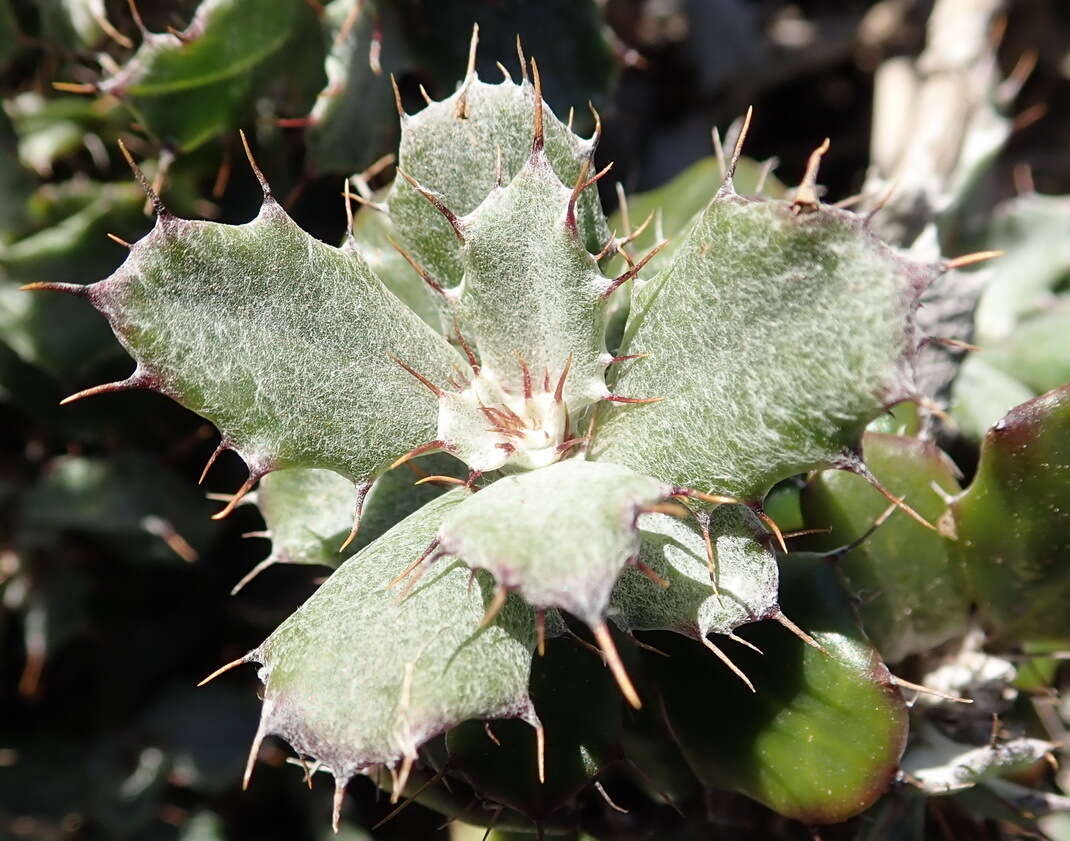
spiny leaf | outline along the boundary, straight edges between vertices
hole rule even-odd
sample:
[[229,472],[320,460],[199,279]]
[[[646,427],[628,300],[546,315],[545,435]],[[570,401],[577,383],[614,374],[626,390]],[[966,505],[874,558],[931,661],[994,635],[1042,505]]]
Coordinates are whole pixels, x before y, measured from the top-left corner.
[[225,445],[243,455],[255,478],[273,469],[298,466],[332,469],[359,483],[378,476],[398,455],[432,438],[435,427],[435,401],[427,391],[389,357],[400,352],[429,376],[443,379],[460,359],[444,341],[382,286],[353,248],[332,248],[307,236],[269,195],[255,221],[239,226],[181,220],[162,212],[152,232],[134,245],[126,262],[110,277],[88,288],[89,299],[106,317],[139,366],[124,386],[154,386],[218,425]]
[[[419,475],[406,469],[389,471],[378,478],[365,498],[361,510],[359,532],[353,540],[343,547],[351,531],[358,502],[358,492],[348,480],[331,471],[295,468],[276,472],[264,477],[256,493],[256,503],[265,521],[266,530],[263,536],[271,539],[271,551],[238,585],[241,586],[264,569],[277,563],[320,565],[334,568],[406,517],[443,492],[442,487],[433,483],[415,485]],[[424,458],[415,463],[434,474],[463,473],[463,467],[449,456],[440,455]]]
[[507,186],[493,191],[477,209],[461,219],[466,243],[462,253],[464,276],[457,303],[462,328],[472,336],[485,375],[514,388],[519,385],[518,356],[528,365],[537,381],[548,379],[554,384],[571,359],[563,394],[572,415],[608,394],[603,375],[609,358],[604,344],[605,308],[602,298],[609,284],[565,218],[572,191],[561,183],[544,153],[534,153]]
[[668,497],[670,490],[665,484],[611,464],[598,464],[572,459],[537,470],[502,478],[465,501],[447,516],[438,535],[440,551],[457,557],[473,568],[489,570],[503,588],[516,590],[534,608],[563,608],[594,627],[603,621],[614,582],[627,564],[640,553],[640,536],[636,523],[643,507]]
[[[861,622],[886,661],[895,662],[910,654],[924,652],[966,631],[970,601],[948,553],[948,541],[898,511],[838,562],[850,592],[857,597]],[[948,457],[927,441],[868,432],[862,440],[866,461],[873,473],[893,494],[903,498],[926,519],[935,523],[946,509],[945,497],[961,491]],[[807,527],[831,531],[809,537],[808,547],[830,551],[861,539],[887,508],[889,501],[860,477],[837,471],[825,471],[809,479],[801,499]]]
[[120,98],[149,132],[179,150],[192,150],[240,121],[263,79],[273,72],[281,55],[286,54],[290,62],[310,59],[312,67],[320,64],[313,50],[285,51],[286,45],[316,25],[310,4],[288,0],[275,4],[268,15],[257,0],[203,0],[189,25],[180,34],[142,32],[142,43],[133,57],[117,73],[99,82],[100,90]]
[[527,691],[534,642],[532,612],[515,599],[505,605],[494,625],[479,627],[490,598],[489,580],[482,576],[469,588],[469,570],[458,564],[441,564],[402,601],[388,583],[428,546],[442,519],[465,499],[463,490],[455,490],[430,502],[345,563],[247,659],[263,663],[264,707],[258,738],[271,733],[284,737],[299,753],[323,762],[342,786],[352,775],[376,765],[396,766],[430,738],[470,718],[520,718],[537,725]]
[[[524,51],[552,70],[544,81],[547,101],[563,115],[571,104],[582,108],[589,100],[598,103],[609,87],[616,70],[603,8],[591,0],[543,0],[535,4],[522,0],[497,0],[492,4],[479,0],[454,0],[446,4],[435,0],[385,0],[386,5],[403,11],[407,23],[405,35],[413,62],[433,78],[445,84],[453,81],[465,63],[467,40],[474,21],[478,22],[480,47],[475,66],[479,72],[494,75],[496,61],[503,60],[512,67],[518,38]],[[577,116],[582,125],[589,125],[589,115],[581,114]]]
[[386,214],[373,207],[362,207],[355,217],[353,234],[362,254],[375,274],[390,290],[434,329],[439,332],[447,333],[442,320],[442,302],[439,295],[417,274],[389,240],[394,234],[392,222]]
[[744,507],[724,505],[703,516],[710,535],[711,559],[702,533],[693,523],[664,514],[647,514],[640,520],[642,545],[638,559],[669,584],[664,590],[656,587],[636,568],[623,571],[612,596],[612,618],[624,630],[671,630],[698,640],[711,633],[728,634],[743,624],[765,618],[777,611],[778,568],[771,552],[761,541],[765,536],[755,515]]
[[556,462],[582,439],[572,433],[569,419],[600,399],[631,399],[610,395],[605,383],[605,370],[613,361],[605,346],[606,299],[617,286],[601,274],[594,258],[580,242],[575,212],[586,181],[579,181],[571,190],[560,181],[543,149],[544,132],[541,124],[535,128],[532,152],[510,184],[495,188],[475,210],[460,218],[442,206],[440,199],[413,183],[448,220],[456,238],[462,241],[463,282],[457,290],[442,290],[436,279],[429,279],[447,305],[447,314],[471,339],[472,349],[461,336],[474,377],[463,377],[455,392],[440,394],[440,419],[437,440],[477,471],[488,472],[508,465],[528,469]]
[[[402,119],[402,136],[399,151],[399,167],[428,189],[439,195],[447,208],[460,217],[473,211],[496,187],[500,152],[502,182],[509,183],[530,157],[535,94],[529,82],[518,85],[508,81],[490,85],[473,76],[452,96]],[[453,228],[407,180],[397,178],[387,201],[399,241],[423,267],[435,273],[436,280],[446,289],[459,285],[463,274],[460,250]],[[594,144],[574,135],[543,105],[546,156],[563,184],[574,185],[584,162],[590,158]],[[607,241],[608,233],[595,190],[588,190],[579,198],[577,214],[581,242],[591,253],[597,253]]]
[[343,553],[338,551],[351,527],[357,502],[357,491],[347,479],[329,470],[294,468],[275,472],[264,477],[256,493],[255,501],[264,519],[271,542],[271,554],[260,564],[289,563],[337,567],[353,552]]
[[982,445],[980,465],[970,487],[951,503],[949,514],[940,525],[954,540],[950,549],[971,584],[982,620],[1003,640],[1064,640],[1070,638],[1070,614],[1064,609],[1070,594],[1070,455],[1070,385],[1020,404],[989,430]]
[[[723,177],[716,158],[711,156],[702,159],[689,166],[662,186],[643,192],[626,196],[627,220],[622,205],[609,217],[608,226],[619,238],[636,231],[651,214],[655,214],[654,219],[629,247],[637,253],[643,253],[656,245],[662,236],[670,241],[647,266],[651,277],[669,264],[680,245],[685,241],[688,229],[709,203],[711,195],[718,187]],[[741,158],[737,163],[734,178],[736,189],[741,195],[754,195],[764,166],[748,158]],[[787,190],[774,176],[766,175],[761,194],[774,198],[782,198]]]
[[883,793],[894,778],[906,737],[907,711],[879,657],[858,629],[833,572],[823,562],[803,555],[787,555],[781,568],[781,597],[786,611],[812,632],[828,653],[812,648],[773,623],[755,623],[740,634],[763,651],[763,655],[740,648],[733,655],[753,681],[758,693],[752,694],[696,644],[664,635],[651,640],[671,657],[643,653],[643,659],[657,677],[670,727],[691,767],[705,784],[740,791],[784,815],[809,824],[841,821],[864,810]]
[[611,593],[620,572],[638,556],[640,543],[637,521],[644,507],[669,497],[672,489],[660,482],[612,464],[598,464],[572,459],[533,471],[499,479],[450,512],[438,534],[438,552],[458,558],[474,569],[484,569],[492,573],[502,594],[515,589],[535,609],[563,608],[590,626],[624,694],[635,708],[641,703],[623,667],[604,621]]
[[908,263],[869,234],[861,217],[823,206],[802,213],[797,204],[775,201],[758,202],[721,192],[692,227],[671,265],[639,292],[631,314],[622,352],[651,354],[625,368],[613,388],[620,393],[664,397],[657,405],[615,407],[599,422],[591,454],[682,485],[758,501],[775,482],[793,474],[843,461],[858,443],[864,425],[887,406],[913,396],[912,360],[918,347],[912,319],[920,292],[937,273],[937,268]]

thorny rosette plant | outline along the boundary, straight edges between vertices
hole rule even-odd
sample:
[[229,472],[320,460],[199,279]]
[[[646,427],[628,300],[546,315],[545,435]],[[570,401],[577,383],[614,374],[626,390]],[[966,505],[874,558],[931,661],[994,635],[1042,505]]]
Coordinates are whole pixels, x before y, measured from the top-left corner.
[[[358,773],[464,820],[542,830],[571,826],[574,795],[614,761],[644,768],[645,785],[668,802],[677,779],[646,762],[668,725],[683,753],[657,767],[684,766],[704,785],[737,789],[787,815],[811,823],[841,820],[870,806],[895,777],[906,738],[906,708],[895,679],[857,624],[827,561],[854,557],[871,530],[823,554],[787,555],[786,534],[764,508],[771,487],[798,474],[831,468],[866,481],[882,499],[864,525],[890,517],[943,545],[932,524],[877,478],[864,459],[863,432],[871,421],[904,401],[920,402],[913,364],[926,342],[914,319],[921,295],[939,275],[991,254],[920,264],[884,244],[869,229],[870,217],[822,203],[815,181],[827,143],[812,154],[803,182],[783,200],[736,193],[734,179],[746,123],[717,190],[664,250],[664,240],[636,260],[628,247],[643,231],[611,232],[598,202],[593,157],[600,130],[584,140],[545,107],[537,65],[521,56],[522,79],[486,83],[471,69],[454,95],[401,118],[398,176],[385,194],[373,194],[360,178],[346,193],[349,233],[340,248],[315,240],[292,222],[249,154],[265,198],[256,219],[238,227],[174,216],[127,155],[156,209],[156,223],[113,275],[93,285],[30,284],[83,297],[104,316],[137,365],[129,378],[82,391],[63,402],[126,389],[153,388],[212,421],[222,433],[217,451],[240,454],[250,474],[216,518],[256,495],[274,545],[266,562],[337,566],[317,592],[258,647],[211,676],[243,663],[259,663],[264,706],[244,778],[247,784],[264,737],[282,736],[307,770],[334,776],[336,828],[346,785]],[[646,630],[675,631],[680,641],[659,652],[633,635]],[[741,724],[734,735],[710,727],[709,704]],[[520,737],[503,721],[496,732],[472,723],[515,718],[535,731]],[[970,494],[955,504],[960,541],[969,526]],[[604,692],[607,672],[621,692]],[[364,205],[354,226],[351,201]]]

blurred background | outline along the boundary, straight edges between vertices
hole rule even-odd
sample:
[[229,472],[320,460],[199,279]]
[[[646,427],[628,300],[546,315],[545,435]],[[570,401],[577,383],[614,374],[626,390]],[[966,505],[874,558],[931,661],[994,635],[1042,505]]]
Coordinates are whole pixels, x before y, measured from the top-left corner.
[[[435,99],[449,94],[463,74],[473,20],[481,25],[477,67],[484,80],[499,77],[498,60],[518,79],[515,34],[543,68],[546,99],[562,118],[574,107],[577,128],[591,130],[590,100],[605,129],[597,161],[616,165],[600,186],[608,212],[618,205],[617,181],[629,195],[659,187],[715,151],[710,128],[729,138],[748,105],[756,109],[745,152],[787,187],[797,183],[813,148],[831,138],[820,176],[827,200],[872,207],[894,182],[897,188],[877,223],[885,238],[933,258],[991,245],[994,229],[1026,246],[1037,271],[1066,279],[1070,221],[1065,201],[1020,209],[1021,197],[1070,194],[1070,5],[1058,0],[602,0],[455,0],[258,0],[265,31],[228,34],[223,49],[256,51],[257,72],[174,101],[127,85],[142,32],[184,31],[198,4],[193,0],[140,0],[136,10],[118,0],[0,0],[0,839],[313,840],[329,835],[329,787],[304,790],[280,745],[265,744],[252,790],[240,792],[241,768],[258,719],[257,680],[250,669],[195,690],[203,674],[252,648],[313,591],[324,569],[285,565],[231,597],[231,587],[268,552],[257,509],[245,505],[222,523],[208,519],[218,506],[204,492],[232,492],[246,476],[238,459],[224,455],[200,488],[195,481],[217,442],[213,428],[160,395],[130,392],[58,407],[65,394],[129,375],[131,365],[97,314],[77,301],[18,293],[19,284],[42,281],[89,283],[110,274],[127,252],[107,234],[132,242],[153,224],[115,142],[122,137],[178,214],[235,223],[254,216],[261,194],[242,156],[236,129],[245,127],[277,195],[302,227],[328,243],[344,234],[343,182],[397,148],[397,122],[388,74],[395,74],[407,110],[422,107],[421,85]],[[468,836],[417,805],[372,834],[367,829],[391,809],[368,781],[351,784],[342,839],[431,839]],[[1006,374],[997,394],[987,385],[954,401],[958,425],[945,444],[968,464],[973,440],[1007,408],[1039,390]],[[938,316],[968,339],[978,290],[965,281]],[[946,402],[955,372],[943,356],[926,374]],[[274,19],[286,19],[285,39],[270,42]],[[824,830],[822,837],[856,837],[849,828]],[[802,828],[778,828],[782,837],[810,837]],[[710,164],[703,172],[710,193],[718,178]]]

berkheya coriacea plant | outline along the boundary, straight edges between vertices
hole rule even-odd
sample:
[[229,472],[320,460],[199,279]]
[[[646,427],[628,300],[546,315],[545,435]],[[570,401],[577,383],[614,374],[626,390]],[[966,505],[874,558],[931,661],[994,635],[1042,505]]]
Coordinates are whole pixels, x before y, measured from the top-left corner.
[[[956,262],[919,265],[877,240],[861,216],[821,203],[815,185],[820,148],[790,201],[738,196],[732,180],[744,129],[723,181],[653,276],[627,254],[627,239],[609,231],[597,198],[592,162],[598,135],[580,139],[543,104],[537,66],[522,59],[523,80],[486,84],[470,70],[455,94],[402,117],[398,175],[385,197],[362,196],[382,235],[411,266],[414,283],[373,271],[383,255],[349,235],[339,248],[314,240],[288,217],[250,156],[265,197],[255,220],[235,226],[176,218],[133,167],[155,205],[156,223],[113,275],[93,285],[36,284],[84,297],[104,316],[137,364],[130,377],[67,398],[138,388],[157,389],[218,425],[221,451],[236,451],[249,467],[249,478],[216,517],[226,516],[261,479],[260,495],[283,503],[265,511],[276,542],[270,561],[337,564],[345,555],[285,547],[287,516],[292,536],[339,505],[355,511],[349,545],[368,507],[433,452],[445,452],[468,467],[462,476],[423,476],[455,488],[431,499],[345,560],[309,600],[240,663],[259,663],[264,705],[245,780],[265,735],[277,735],[336,781],[335,824],[346,784],[356,774],[389,770],[395,795],[402,791],[425,742],[468,720],[519,718],[535,728],[539,780],[544,779],[544,730],[528,689],[534,658],[548,635],[569,633],[565,614],[587,626],[629,705],[644,703],[609,630],[670,630],[700,641],[753,691],[762,692],[708,635],[746,643],[734,630],[746,623],[770,618],[892,696],[892,678],[864,642],[805,633],[779,607],[776,557],[785,540],[761,504],[776,482],[811,469],[838,467],[872,479],[859,445],[865,424],[897,402],[918,398],[913,365],[922,342],[914,318],[922,290]],[[904,716],[893,703],[887,714],[891,763],[902,749]],[[865,798],[823,818],[840,819],[869,805],[879,788]]]

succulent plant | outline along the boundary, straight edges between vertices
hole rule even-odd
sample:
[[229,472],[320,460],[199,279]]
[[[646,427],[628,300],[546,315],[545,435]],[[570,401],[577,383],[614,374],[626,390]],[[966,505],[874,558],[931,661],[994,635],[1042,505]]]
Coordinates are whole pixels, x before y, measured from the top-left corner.
[[[657,801],[671,803],[691,786],[733,789],[806,824],[839,821],[868,809],[896,778],[907,737],[907,706],[885,662],[928,649],[962,632],[969,601],[981,601],[984,621],[1020,638],[1037,639],[1037,622],[1001,602],[998,589],[1036,584],[1024,559],[1009,586],[974,549],[999,486],[1021,486],[1032,467],[986,443],[981,478],[963,494],[933,445],[865,430],[899,403],[920,401],[913,364],[925,343],[914,316],[930,283],[975,257],[921,264],[881,242],[864,217],[821,201],[815,179],[828,142],[812,154],[802,182],[783,199],[738,193],[734,183],[750,113],[721,176],[692,213],[678,213],[671,252],[660,238],[637,260],[630,248],[643,231],[612,232],[599,202],[594,157],[601,127],[584,139],[544,104],[538,66],[521,55],[521,77],[488,84],[476,74],[474,40],[468,72],[454,94],[407,115],[395,86],[401,133],[396,179],[376,195],[359,178],[346,192],[347,236],[338,248],[313,238],[289,218],[245,144],[264,197],[258,216],[242,226],[184,219],[174,215],[123,147],[156,212],[155,224],[110,277],[88,286],[45,280],[27,286],[81,297],[104,316],[136,366],[128,378],[77,392],[63,402],[130,389],[155,389],[216,424],[222,437],[204,472],[227,450],[243,458],[249,476],[215,518],[253,500],[263,513],[272,551],[239,585],[278,562],[335,567],[314,595],[257,647],[211,674],[258,663],[264,704],[244,777],[247,784],[266,736],[286,739],[310,780],[318,770],[334,776],[336,830],[348,781],[360,774],[450,816],[514,831],[572,831],[579,823],[578,795],[624,768]],[[872,558],[889,551],[924,554],[944,570],[940,607],[915,615],[918,567],[879,580],[889,599],[857,620],[836,571],[856,590],[878,579]],[[812,471],[800,510],[823,526],[839,515],[848,532],[820,551],[788,553],[787,534],[765,508],[773,486]],[[176,113],[147,86],[115,84],[152,130],[194,147],[249,93],[242,76],[200,126],[162,129]],[[1030,438],[1056,466],[1070,462],[1060,436],[1066,396],[1052,392],[1053,420]],[[122,73],[171,67],[167,45],[159,37]],[[887,542],[859,545],[889,503],[896,514]],[[902,499],[932,481],[946,494],[912,508]],[[200,26],[241,4],[205,3]],[[1050,535],[1022,514],[1027,539],[1050,543]],[[1055,482],[1037,481],[1029,490],[1049,505]],[[709,724],[732,717],[727,735]]]

